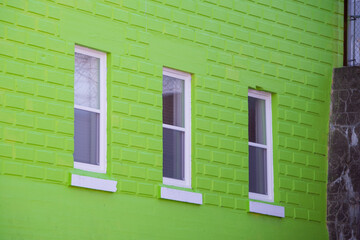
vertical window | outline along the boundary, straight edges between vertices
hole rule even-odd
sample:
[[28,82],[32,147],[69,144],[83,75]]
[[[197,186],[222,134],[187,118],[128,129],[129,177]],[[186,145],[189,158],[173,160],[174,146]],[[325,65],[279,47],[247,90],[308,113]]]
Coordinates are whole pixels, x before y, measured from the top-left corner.
[[79,46],[75,46],[75,69],[74,92],[74,167],[82,170],[106,173],[106,83],[106,54],[101,52]]
[[266,201],[273,201],[273,161],[272,138],[272,124],[271,101],[271,94],[269,93],[252,90],[249,90],[248,97],[248,117],[249,151],[249,198]]
[[191,115],[191,85],[191,74],[165,68],[163,70],[163,91],[162,95],[163,99],[163,183],[169,185],[191,188]]

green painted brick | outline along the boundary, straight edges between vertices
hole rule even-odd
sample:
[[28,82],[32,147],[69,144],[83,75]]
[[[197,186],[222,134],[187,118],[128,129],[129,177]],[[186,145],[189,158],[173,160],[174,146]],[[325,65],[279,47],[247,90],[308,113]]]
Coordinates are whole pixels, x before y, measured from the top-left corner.
[[212,154],[212,161],[224,164],[226,163],[226,153],[218,151],[213,151]]
[[24,75],[25,71],[25,66],[24,64],[11,61],[7,61],[6,64],[6,72],[11,74],[18,75],[22,75],[20,76]]
[[246,171],[240,170],[236,170],[235,173],[235,180],[240,181],[242,181],[247,182],[248,180],[248,173]]
[[300,164],[306,165],[307,157],[305,154],[299,153],[294,153],[294,162]]
[[235,154],[228,154],[227,156],[227,160],[228,164],[237,166],[241,166],[242,164],[242,162],[240,156]]
[[129,134],[120,132],[114,132],[113,135],[113,142],[116,143],[127,145],[128,145],[130,141]]
[[74,7],[75,5],[75,1],[73,0],[57,0],[57,3],[60,4],[70,7]]
[[23,113],[17,113],[16,116],[16,125],[18,125],[28,127],[34,127],[34,117],[31,115],[30,115]]
[[36,60],[36,54],[37,54],[35,50],[29,48],[25,48],[21,47],[23,48],[19,48],[17,52],[17,58],[20,59],[25,60],[31,62],[35,62]]
[[[78,0],[76,3],[77,8],[78,8],[84,11],[89,12],[93,12],[93,10],[94,2],[87,0]],[[74,2],[70,2],[71,6],[73,6]]]
[[59,182],[64,182],[65,180],[65,172],[62,170],[60,170],[52,168],[47,168],[45,172],[45,178],[50,181]]
[[54,131],[55,127],[55,122],[50,118],[46,118],[40,117],[36,119],[36,127],[43,130]]
[[49,147],[53,148],[64,149],[64,138],[60,137],[52,136],[48,135],[46,138],[46,146]]
[[129,17],[129,13],[128,12],[121,9],[114,8],[113,11],[113,15],[114,19],[122,22],[128,22]]
[[161,129],[156,125],[151,123],[147,123],[145,122],[140,124],[139,125],[139,132],[142,133],[152,135],[156,135],[157,129]]
[[195,150],[196,152],[196,156],[197,158],[207,160],[211,158],[211,154],[207,149],[201,148],[200,147]]
[[123,159],[129,161],[136,162],[138,158],[138,154],[137,151],[132,150],[128,149],[122,149],[121,151],[121,155]]
[[157,170],[153,169],[149,169],[147,172],[147,179],[154,181],[161,181],[162,179],[162,171]]
[[129,104],[125,102],[115,101],[113,103],[113,111],[116,112],[127,114],[129,113]]
[[[26,77],[35,79],[40,80],[45,80],[46,78],[46,73],[45,69],[40,67],[36,67],[28,65],[26,68]],[[44,90],[45,87],[42,85],[38,85],[38,88],[40,92],[40,94],[48,95],[55,92],[57,90],[55,89],[49,89],[49,92],[45,91]],[[49,94],[44,94],[44,92],[46,92]]]
[[48,17],[56,19],[60,19],[60,11],[57,7],[53,6],[47,6],[47,13]]
[[305,179],[314,179],[314,170],[305,168],[302,168],[301,171],[301,177]]
[[133,178],[138,178],[145,179],[146,177],[146,169],[142,167],[130,167],[130,176],[135,177]]
[[219,174],[219,168],[217,166],[213,165],[205,165],[204,172],[206,175],[213,176],[218,176]]
[[236,206],[235,204],[236,209],[246,210],[248,207],[248,201],[246,200],[240,199],[236,199],[235,202]]
[[0,146],[0,156],[5,157],[11,158],[13,154],[13,148],[12,144],[1,143]]
[[228,184],[228,192],[231,194],[237,195],[241,195],[242,191],[242,185],[238,184]]
[[73,156],[72,154],[58,153],[56,155],[56,164],[62,166],[69,167],[73,167],[74,163]]
[[6,22],[11,23],[11,24],[15,22],[16,20],[16,15],[14,10],[4,7],[3,6],[0,10],[0,20]]
[[210,190],[212,185],[211,181],[210,179],[202,178],[198,177],[200,178],[197,178],[197,180],[196,184],[197,188]]
[[56,131],[61,133],[68,134],[72,134],[74,131],[74,125],[69,121],[60,120],[56,122]]
[[130,135],[130,146],[142,148],[145,146],[146,146],[146,139],[147,141],[146,137],[142,136],[134,135]]
[[307,184],[304,182],[299,181],[295,181],[294,184],[294,190],[297,191],[302,192],[306,192],[307,190]]
[[132,104],[128,107],[130,108],[129,113],[132,116],[142,117],[146,111],[146,107],[144,106]]
[[13,94],[7,94],[9,95],[5,95],[5,105],[11,108],[24,109],[25,107],[25,97],[21,96],[17,96]]
[[139,162],[144,164],[151,165],[155,165],[156,157],[155,155],[150,153],[140,152],[139,155]]
[[[285,218],[281,220],[300,233],[294,239],[326,238],[324,193],[326,188],[326,128],[316,123],[327,121],[328,93],[332,66],[336,68],[342,57],[342,14],[340,1],[334,0],[329,4],[317,2],[255,1],[182,1],[170,0],[153,2],[109,0],[98,2],[91,0],[63,1],[5,1],[0,1],[0,55],[1,88],[0,105],[3,109],[0,115],[0,154],[2,158],[0,174],[1,181],[24,190],[21,199],[8,190],[6,196],[15,200],[11,204],[2,199],[11,208],[17,201],[33,203],[31,208],[39,215],[13,209],[10,221],[8,212],[2,215],[4,221],[13,223],[5,228],[5,237],[12,238],[15,227],[17,236],[38,236],[33,230],[35,225],[44,225],[43,238],[59,234],[47,217],[38,202],[46,206],[59,206],[54,213],[62,211],[64,217],[103,201],[104,205],[93,213],[101,219],[101,211],[110,207],[113,221],[107,222],[109,228],[124,227],[116,232],[126,238],[153,238],[160,218],[184,214],[191,216],[187,221],[174,220],[172,225],[162,222],[163,230],[156,233],[156,239],[163,239],[171,233],[183,238],[224,238],[224,231],[228,238],[262,239],[268,237],[267,230],[277,228],[279,223],[264,216],[247,213],[249,207],[248,119],[247,93],[249,88],[262,89],[273,93],[274,184],[275,205],[285,206]],[[97,175],[118,181],[118,192],[114,194],[69,187],[69,173],[73,172],[74,130],[74,44],[105,51],[108,55],[107,76],[107,173]],[[162,101],[162,66],[181,70],[192,74],[191,190],[203,194],[204,203],[201,207],[170,201],[159,201],[159,184],[163,184]],[[195,230],[210,216],[223,216],[218,228],[209,228],[206,224],[201,225],[202,237]],[[241,221],[245,228],[256,223],[263,231],[253,232],[235,231],[231,224]],[[124,208],[144,231],[133,233],[131,221],[124,221]],[[79,228],[88,224],[88,213],[71,215],[79,220]],[[20,221],[25,215],[29,222],[26,229],[21,227]],[[63,209],[56,199],[73,203]],[[110,239],[115,238],[114,231],[101,231]],[[89,238],[86,232],[75,232],[78,238]],[[64,221],[64,235],[71,223]],[[291,236],[285,232],[279,239],[287,239]],[[82,203],[81,207],[71,200],[76,198]],[[99,221],[99,229],[104,223]],[[50,192],[50,196],[41,193]]]
[[221,197],[221,205],[222,207],[233,208],[235,207],[235,199],[231,197]]
[[220,26],[220,25],[217,21],[209,20],[205,20],[204,23],[204,29],[207,31],[215,33],[219,32]]
[[220,197],[218,195],[214,194],[204,194],[204,203],[212,205],[220,205]]
[[204,33],[198,32],[196,32],[195,35],[195,41],[201,44],[208,45],[212,44],[211,43],[211,39],[210,35]]
[[226,182],[214,180],[213,183],[212,189],[216,192],[226,192],[227,190],[227,184]]
[[24,174],[24,165],[20,163],[16,162],[12,162],[4,161],[3,164],[2,169],[3,167],[3,171],[5,174],[14,175],[18,175],[20,176]]
[[121,121],[121,127],[124,129],[132,131],[137,131],[138,127],[138,122],[135,120],[128,119],[122,118]]
[[153,196],[155,192],[154,189],[154,185],[150,184],[143,183],[139,183],[138,186],[138,193],[141,195]]
[[286,168],[286,174],[290,176],[299,177],[300,177],[300,171],[303,170],[295,166],[288,165]]
[[44,168],[36,166],[25,165],[25,176],[31,178],[40,179],[44,178],[45,172]]
[[37,161],[45,163],[54,164],[56,159],[55,157],[55,153],[53,151],[43,150],[38,150],[37,149],[36,154]]
[[37,61],[40,65],[41,64],[53,67],[54,66],[56,65],[56,58],[55,56],[50,54],[46,54],[42,53],[43,54],[38,54],[37,57]]
[[315,221],[320,222],[322,218],[322,217],[319,211],[314,211],[310,210],[308,213],[309,215],[309,219]]
[[99,15],[103,17],[107,17],[110,18],[112,15],[112,9],[111,7],[104,4],[98,3],[96,3],[95,6],[95,12],[98,16]]
[[8,39],[16,42],[25,43],[26,37],[26,32],[22,30],[8,27],[6,36]]
[[18,0],[20,1],[7,1],[7,5],[9,6],[23,10],[24,10],[24,9],[26,5],[26,1],[22,0]]
[[3,41],[1,42],[0,43],[0,51],[1,55],[9,56],[10,57],[14,57],[16,54],[17,49],[16,48],[13,44],[10,44],[4,41]]
[[204,144],[207,146],[213,147],[217,147],[219,143],[219,142],[218,138],[211,136],[205,136],[204,139]]
[[12,142],[24,142],[25,140],[25,131],[20,129],[14,128],[8,128],[4,130],[4,139],[5,139]]
[[227,139],[224,138],[220,139],[220,148],[230,150],[234,150],[235,146],[234,148],[234,143],[231,139]]
[[303,209],[297,208],[295,208],[295,215],[294,213],[295,218],[302,219],[308,219],[308,211]]
[[205,170],[205,165],[202,163],[197,163],[195,167],[196,174],[197,173],[203,174],[205,172],[204,168]]
[[27,8],[29,12],[35,13],[41,15],[46,15],[47,9],[47,8],[46,4],[39,2],[28,2]]
[[33,132],[27,132],[26,135],[26,142],[30,144],[42,146],[45,145],[45,135],[41,133]]
[[280,188],[292,190],[293,188],[293,181],[289,180],[290,179],[281,178],[280,181]]
[[120,186],[120,190],[125,192],[132,193],[136,193],[137,187],[137,183],[133,181],[123,180],[118,183],[118,186]]

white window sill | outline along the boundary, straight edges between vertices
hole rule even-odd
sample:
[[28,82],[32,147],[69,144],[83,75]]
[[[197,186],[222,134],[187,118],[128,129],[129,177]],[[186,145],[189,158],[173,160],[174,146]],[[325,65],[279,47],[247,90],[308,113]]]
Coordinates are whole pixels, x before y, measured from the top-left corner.
[[267,215],[274,216],[282,218],[286,217],[285,216],[285,208],[281,206],[272,205],[258,202],[254,202],[250,201],[249,204],[249,211],[252,212]]
[[187,191],[169,188],[163,187],[161,187],[161,198],[171,200],[177,201],[190,203],[197,204],[201,205],[203,202],[202,194],[200,193],[191,192]]
[[111,180],[102,179],[93,177],[83,176],[75,174],[71,174],[71,186],[81,187],[86,188],[97,190],[112,192],[116,192],[117,190],[117,181]]

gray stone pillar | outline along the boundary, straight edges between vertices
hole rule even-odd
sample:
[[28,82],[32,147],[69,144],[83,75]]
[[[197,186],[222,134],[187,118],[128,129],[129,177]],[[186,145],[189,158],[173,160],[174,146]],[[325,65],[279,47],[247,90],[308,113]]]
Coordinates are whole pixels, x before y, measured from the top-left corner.
[[327,223],[330,240],[337,239],[360,239],[360,67],[344,67],[342,68],[334,69],[331,100],[328,153],[328,174],[327,197]]

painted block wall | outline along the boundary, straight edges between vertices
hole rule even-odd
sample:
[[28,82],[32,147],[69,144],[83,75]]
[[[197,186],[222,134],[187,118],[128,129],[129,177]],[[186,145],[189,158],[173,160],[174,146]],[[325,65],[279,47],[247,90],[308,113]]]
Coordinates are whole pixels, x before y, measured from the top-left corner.
[[[326,220],[326,163],[330,89],[332,68],[342,64],[343,20],[343,0],[237,0],[196,0],[50,0],[0,0],[0,237],[7,239],[327,239]],[[108,53],[107,82],[108,123],[107,174],[97,174],[73,169],[74,73],[74,49],[75,43]],[[203,194],[204,204],[200,206],[160,199],[159,194],[162,183],[162,66],[192,73],[192,190]],[[272,92],[274,158],[274,204],[285,207],[285,219],[249,213],[248,174],[247,93],[249,88]],[[116,194],[70,186],[70,173],[119,181]]]

